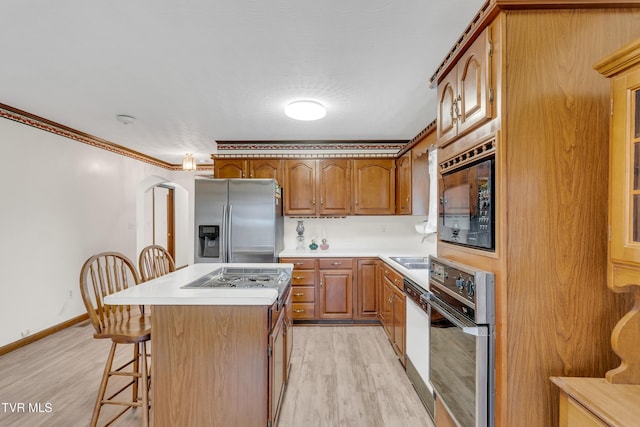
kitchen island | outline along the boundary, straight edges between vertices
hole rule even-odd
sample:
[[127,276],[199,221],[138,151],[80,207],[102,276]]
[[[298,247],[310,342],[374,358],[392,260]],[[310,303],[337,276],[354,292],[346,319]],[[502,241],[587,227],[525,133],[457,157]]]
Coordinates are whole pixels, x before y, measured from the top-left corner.
[[151,306],[152,326],[152,417],[154,426],[260,426],[275,425],[287,379],[292,337],[292,323],[287,312],[290,307],[290,285],[279,295],[277,289],[261,288],[208,288],[186,289],[182,287],[222,267],[273,268],[286,268],[291,273],[293,266],[289,264],[196,264],[107,297],[105,301],[110,304],[135,304]]

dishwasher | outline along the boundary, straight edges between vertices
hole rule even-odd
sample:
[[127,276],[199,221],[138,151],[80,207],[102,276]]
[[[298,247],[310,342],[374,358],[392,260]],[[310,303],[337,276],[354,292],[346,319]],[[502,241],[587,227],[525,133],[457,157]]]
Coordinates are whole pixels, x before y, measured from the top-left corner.
[[432,419],[434,415],[434,396],[432,387],[429,380],[429,339],[430,323],[427,308],[420,300],[421,295],[427,293],[427,291],[410,279],[405,277],[403,282],[406,297],[406,372],[413,386]]

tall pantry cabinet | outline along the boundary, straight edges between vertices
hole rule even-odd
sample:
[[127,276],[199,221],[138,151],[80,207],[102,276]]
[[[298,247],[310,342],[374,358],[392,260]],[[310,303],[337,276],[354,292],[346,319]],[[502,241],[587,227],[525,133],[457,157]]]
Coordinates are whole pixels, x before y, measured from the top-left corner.
[[629,308],[629,299],[607,290],[607,191],[610,102],[608,82],[592,69],[594,63],[621,45],[640,36],[640,3],[634,2],[588,1],[580,2],[488,0],[431,79],[438,87],[438,126],[448,126],[438,130],[438,157],[441,167],[466,161],[481,150],[495,149],[495,190],[496,246],[494,251],[475,250],[439,241],[438,255],[496,274],[496,391],[495,426],[545,427],[558,425],[558,391],[548,378],[552,376],[603,377],[606,371],[620,364],[609,343],[613,327]]

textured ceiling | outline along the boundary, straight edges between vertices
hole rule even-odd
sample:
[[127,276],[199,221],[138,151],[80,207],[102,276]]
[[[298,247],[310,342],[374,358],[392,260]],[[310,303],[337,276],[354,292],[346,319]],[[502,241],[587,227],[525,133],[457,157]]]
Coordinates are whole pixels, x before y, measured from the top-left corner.
[[[205,160],[216,150],[215,140],[301,140],[305,141],[350,140],[409,140],[435,118],[435,90],[429,88],[429,78],[485,0],[161,0],[29,0],[1,0],[0,5],[0,102],[171,163],[179,163],[185,152],[194,152],[199,160]],[[303,98],[318,100],[328,108],[327,116],[318,122],[300,122],[287,118],[282,111],[288,102]],[[134,124],[124,125],[115,120],[118,114],[136,116]]]

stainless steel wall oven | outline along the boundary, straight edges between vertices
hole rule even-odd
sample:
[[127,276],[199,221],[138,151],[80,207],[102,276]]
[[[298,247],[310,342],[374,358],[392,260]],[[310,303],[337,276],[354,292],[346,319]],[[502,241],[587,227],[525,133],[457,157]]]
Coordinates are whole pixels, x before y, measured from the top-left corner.
[[460,427],[490,427],[494,425],[494,353],[495,349],[494,312],[494,274],[474,269],[448,260],[431,256],[430,261],[430,290],[421,296],[421,301],[428,307],[430,322],[430,343],[429,347],[430,361],[429,377],[437,397],[449,411]]

